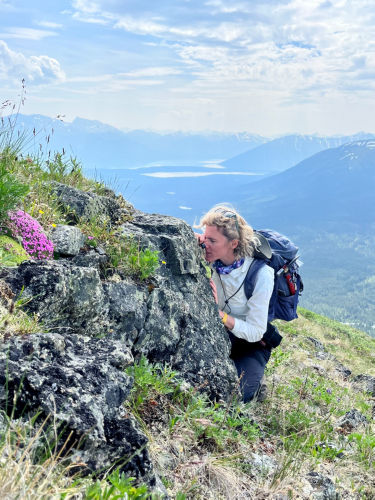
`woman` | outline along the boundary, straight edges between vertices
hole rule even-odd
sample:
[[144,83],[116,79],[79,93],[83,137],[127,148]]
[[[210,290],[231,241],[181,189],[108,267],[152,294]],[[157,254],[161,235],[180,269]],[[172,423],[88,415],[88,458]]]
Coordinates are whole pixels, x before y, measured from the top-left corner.
[[270,357],[271,351],[262,338],[267,329],[268,309],[274,285],[274,270],[265,264],[258,272],[253,293],[249,299],[246,298],[243,285],[246,274],[253,260],[254,249],[259,247],[260,243],[253,230],[235,210],[224,205],[214,206],[202,219],[197,227],[204,228],[204,235],[196,235],[199,242],[205,250],[206,260],[211,263],[214,270],[211,281],[211,285],[222,321],[228,330],[232,346],[231,357],[235,363],[240,380],[244,402],[250,401],[258,393],[265,366]]

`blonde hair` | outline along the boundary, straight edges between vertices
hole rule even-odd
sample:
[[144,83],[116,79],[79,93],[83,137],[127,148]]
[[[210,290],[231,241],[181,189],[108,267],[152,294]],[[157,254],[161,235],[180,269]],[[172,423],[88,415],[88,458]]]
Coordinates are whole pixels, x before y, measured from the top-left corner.
[[253,229],[239,213],[229,204],[218,204],[209,210],[201,219],[199,225],[193,226],[197,228],[202,228],[206,226],[216,226],[225,237],[229,240],[238,240],[238,244],[234,251],[235,256],[238,257],[253,256],[255,249],[261,244],[255,234]]

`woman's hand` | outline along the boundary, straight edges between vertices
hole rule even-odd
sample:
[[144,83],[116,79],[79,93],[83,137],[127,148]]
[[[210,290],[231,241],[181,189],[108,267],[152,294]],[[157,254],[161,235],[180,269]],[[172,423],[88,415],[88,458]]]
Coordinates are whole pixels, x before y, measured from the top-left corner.
[[216,304],[218,304],[218,300],[217,289],[215,284],[212,278],[210,280],[210,285],[213,293],[214,299]]
[[[227,329],[231,330],[234,328],[235,324],[235,318],[227,314],[226,316],[226,320],[224,324],[225,325]],[[225,316],[226,312],[225,314],[222,310],[219,310],[219,315],[222,320]]]
[[197,239],[198,245],[200,245],[204,243],[205,239],[205,238],[204,234],[194,233],[195,238]]

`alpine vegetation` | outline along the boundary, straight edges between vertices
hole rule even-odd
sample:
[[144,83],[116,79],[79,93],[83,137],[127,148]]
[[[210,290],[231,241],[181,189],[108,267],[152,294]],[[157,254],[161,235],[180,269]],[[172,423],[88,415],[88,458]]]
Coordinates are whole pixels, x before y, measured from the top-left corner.
[[20,210],[8,212],[8,216],[9,222],[6,224],[14,238],[20,237],[22,240],[22,246],[29,255],[36,259],[48,259],[52,258],[54,249],[52,241],[49,240],[44,233],[41,225],[28,214]]

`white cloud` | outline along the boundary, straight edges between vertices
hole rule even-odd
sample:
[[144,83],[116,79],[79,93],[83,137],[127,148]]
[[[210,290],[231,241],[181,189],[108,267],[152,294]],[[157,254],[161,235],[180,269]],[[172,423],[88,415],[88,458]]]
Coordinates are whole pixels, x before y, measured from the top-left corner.
[[[373,86],[368,77],[375,69],[375,36],[374,9],[371,0],[358,0],[354,3],[347,0],[308,2],[304,0],[292,0],[285,2],[278,0],[259,1],[241,0],[230,2],[222,0],[209,0],[204,3],[198,0],[192,0],[187,7],[173,3],[160,5],[141,2],[132,5],[131,13],[120,1],[109,3],[103,0],[76,0],[73,4],[79,15],[88,18],[94,15],[95,19],[111,23],[114,28],[147,37],[144,43],[155,44],[159,40],[160,47],[166,43],[173,49],[197,88],[210,87],[213,92],[226,87],[232,81],[234,88],[255,89],[259,87],[289,91],[290,95],[304,90],[308,93],[334,91],[348,87],[348,82],[362,92],[363,86],[360,80],[367,79],[367,84]],[[361,71],[357,64],[360,57],[364,65]]]
[[101,11],[100,2],[99,2],[92,0],[74,0],[72,3],[73,8],[74,8],[83,13],[88,14],[93,14],[100,13]]
[[40,21],[36,23],[36,24],[43,27],[53,29],[60,29],[64,26],[63,25],[58,23],[47,21]]
[[80,21],[90,24],[93,24],[104,25],[108,24],[108,21],[104,19],[92,17],[88,17],[79,13],[74,13],[73,16],[74,19]]
[[[236,23],[223,22],[216,26],[194,25],[188,25],[181,27],[177,27],[172,24],[163,24],[152,19],[148,19],[136,18],[132,16],[126,16],[121,18],[114,24],[114,28],[118,29],[122,29],[132,33],[143,35],[149,35],[161,38],[165,37],[170,40],[191,40],[200,39],[215,40],[225,42],[232,42],[241,38],[245,29]],[[106,18],[110,17],[107,13]]]
[[[79,21],[94,24],[99,24],[106,25],[108,22],[107,15],[101,7],[100,5],[100,1],[98,2],[91,0],[74,0],[72,3],[72,7],[76,10],[73,14],[73,18]],[[113,16],[109,14],[109,19],[113,18]]]
[[15,27],[11,28],[8,28],[7,31],[0,33],[0,39],[21,39],[36,40],[40,40],[44,38],[57,35],[57,33],[52,31],[34,29],[32,28]]
[[136,77],[146,77],[161,76],[165,76],[176,75],[181,74],[181,70],[171,67],[148,67],[122,74],[123,76]]
[[[70,73],[65,88],[76,104],[73,113],[86,107],[93,115],[98,106],[93,97],[104,92],[101,113],[105,112],[107,117],[117,116],[117,124],[128,127],[152,126],[156,128],[211,128],[241,130],[254,123],[254,132],[262,120],[264,130],[272,124],[289,120],[290,131],[296,122],[288,119],[287,110],[309,125],[310,116],[327,113],[329,103],[334,102],[337,109],[344,109],[347,103],[369,102],[375,87],[375,8],[373,0],[257,0],[200,0],[151,2],[147,0],[70,0],[71,10],[63,13],[71,18],[62,20],[65,29],[60,31],[61,12],[46,9],[43,16],[28,17],[47,20],[39,22],[39,30],[1,28],[5,36],[36,40],[59,33],[59,38],[47,38],[49,54],[62,61]],[[10,56],[12,72],[0,64],[2,75],[25,74],[16,68],[27,68],[35,81],[61,78],[60,64],[44,55],[45,60],[29,57],[31,44],[26,49],[18,49],[22,54]],[[0,58],[5,58],[3,45]]]
[[232,1],[230,5],[222,0],[210,0],[205,2],[205,5],[213,9],[213,13],[218,13],[231,14],[240,12],[241,13],[248,13],[251,8],[250,3],[242,2],[237,2]]
[[7,12],[11,12],[16,10],[16,7],[13,5],[7,0],[0,0],[0,10],[3,11]]
[[30,83],[38,84],[65,81],[65,74],[61,68],[58,61],[45,55],[26,57],[23,53],[12,51],[4,41],[0,40],[0,80],[11,81],[19,83],[22,79],[26,79],[26,85]]
[[[92,90],[94,93],[103,92],[114,92],[130,88],[144,87],[161,85],[165,83],[163,80],[155,79],[150,79],[134,78],[136,75],[137,77],[144,76],[163,76],[155,74],[153,75],[150,74],[142,75],[135,72],[131,74],[107,74],[75,77],[67,79],[67,83],[80,84],[92,84]],[[88,92],[91,90],[86,86],[84,92]]]

